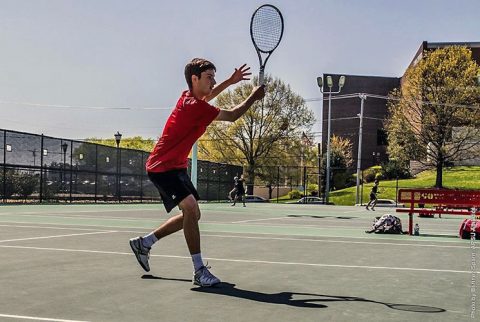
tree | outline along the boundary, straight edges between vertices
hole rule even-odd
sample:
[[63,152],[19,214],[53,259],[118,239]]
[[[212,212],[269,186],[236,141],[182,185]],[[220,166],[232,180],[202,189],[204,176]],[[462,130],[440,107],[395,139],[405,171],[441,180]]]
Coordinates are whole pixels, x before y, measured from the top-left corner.
[[[348,176],[347,169],[352,166],[353,162],[352,151],[352,142],[348,138],[344,138],[334,135],[332,135],[330,143],[331,150],[330,161],[330,165],[333,170],[332,172],[333,182],[333,187],[336,189],[341,189],[345,187],[347,182]],[[322,177],[325,181],[325,177],[326,161],[327,157],[326,152],[322,158]],[[323,184],[325,187],[325,182]]]
[[[251,194],[256,175],[256,169],[262,166],[262,177],[271,179],[276,176],[277,166],[287,163],[286,157],[292,154],[291,146],[296,144],[294,138],[299,142],[302,132],[308,133],[314,122],[313,112],[307,108],[302,97],[293,92],[290,87],[277,78],[267,76],[265,80],[267,85],[265,98],[261,101],[257,101],[240,119],[233,123],[223,122],[216,122],[209,126],[205,135],[199,144],[199,157],[213,161],[240,164],[245,166],[249,183],[247,187],[247,193]],[[230,108],[239,104],[251,93],[254,83],[258,80],[254,79],[253,82],[243,84],[230,91],[220,94],[216,99],[216,106],[223,108]],[[298,161],[299,152],[294,153]],[[267,167],[270,173],[265,174]]]
[[389,104],[389,116],[385,125],[389,139],[388,151],[389,155],[397,160],[405,162],[412,159],[416,160],[427,166],[436,167],[436,180],[435,187],[442,188],[442,171],[445,164],[471,157],[480,151],[473,149],[480,144],[480,87],[476,80],[480,72],[480,68],[472,58],[471,50],[465,47],[457,46],[452,46],[429,52],[424,52],[423,59],[406,71],[401,89],[392,92],[393,102]]
[[39,184],[39,176],[34,174],[33,172],[17,172],[16,177],[16,189],[19,195],[26,201],[27,197],[34,193],[36,191],[37,187]]

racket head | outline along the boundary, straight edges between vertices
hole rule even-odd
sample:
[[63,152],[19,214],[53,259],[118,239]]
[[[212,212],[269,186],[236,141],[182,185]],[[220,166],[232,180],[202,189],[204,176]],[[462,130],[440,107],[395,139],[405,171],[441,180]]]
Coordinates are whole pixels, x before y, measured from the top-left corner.
[[279,9],[272,5],[266,4],[256,9],[251,18],[250,27],[250,32],[252,41],[257,51],[267,54],[271,54],[278,46],[283,36],[284,24],[283,17]]

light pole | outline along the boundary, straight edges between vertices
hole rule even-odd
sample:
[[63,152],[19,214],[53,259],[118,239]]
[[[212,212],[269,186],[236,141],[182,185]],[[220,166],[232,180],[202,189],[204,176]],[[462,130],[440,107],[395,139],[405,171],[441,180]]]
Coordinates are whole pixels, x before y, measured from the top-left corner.
[[120,150],[119,148],[122,136],[122,135],[118,130],[117,133],[114,134],[115,139],[117,148],[117,174],[116,179],[117,183],[116,184],[117,196],[119,203],[120,201],[120,190],[121,192],[120,185],[120,169],[121,165],[120,156],[121,158]]
[[332,94],[337,94],[341,92],[341,90],[345,83],[345,76],[340,76],[338,86],[338,91],[332,91],[333,85],[333,81],[331,76],[327,76],[327,86],[330,90],[326,93],[323,88],[323,81],[322,77],[317,77],[317,84],[319,87],[322,94],[328,94],[328,111],[327,134],[327,154],[326,177],[325,198],[325,202],[327,205],[329,201],[330,179],[330,160],[331,148],[330,144],[331,122],[331,98]]
[[360,179],[361,165],[362,145],[363,123],[364,101],[366,100],[367,96],[364,94],[360,94],[359,97],[361,100],[361,108],[359,116],[360,119],[359,124],[359,133],[357,159],[357,164],[356,185],[356,202],[354,203],[358,204],[360,199],[359,196],[359,189]]

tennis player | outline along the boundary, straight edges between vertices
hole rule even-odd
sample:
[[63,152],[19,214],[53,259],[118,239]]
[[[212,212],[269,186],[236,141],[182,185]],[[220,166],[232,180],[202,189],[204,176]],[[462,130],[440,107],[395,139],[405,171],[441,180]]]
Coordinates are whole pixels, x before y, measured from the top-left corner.
[[233,122],[239,118],[258,100],[265,96],[264,86],[254,87],[248,98],[238,105],[225,111],[207,103],[228,87],[243,80],[249,80],[250,73],[249,68],[245,64],[236,69],[228,79],[216,86],[215,76],[216,68],[210,61],[199,58],[195,58],[185,66],[185,76],[189,89],[183,92],[167,121],[161,136],[146,162],[146,168],[149,178],[157,188],[163,201],[164,206],[167,212],[178,206],[181,212],[170,218],[164,223],[146,236],[130,239],[130,246],[138,262],[145,271],[149,271],[149,256],[151,247],[159,240],[171,234],[183,229],[185,239],[194,265],[193,284],[205,287],[217,284],[221,281],[212,274],[202,260],[198,220],[201,216],[198,202],[200,198],[187,173],[188,155],[193,145],[206,130],[207,126],[213,121],[228,121]]

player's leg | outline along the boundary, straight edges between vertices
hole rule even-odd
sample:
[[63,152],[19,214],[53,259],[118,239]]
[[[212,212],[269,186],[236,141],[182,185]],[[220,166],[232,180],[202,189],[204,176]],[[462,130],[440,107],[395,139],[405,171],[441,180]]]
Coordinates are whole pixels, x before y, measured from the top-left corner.
[[[142,237],[131,238],[129,242],[132,250],[136,257],[138,262],[145,271],[150,271],[149,262],[150,249],[157,241],[183,228],[183,214],[180,213],[167,220],[167,221],[150,233]],[[167,212],[169,212],[178,205],[178,202],[183,198],[191,194],[190,190],[185,185],[180,176],[181,172],[182,171],[176,170],[163,173],[148,173],[149,178],[158,190],[163,202],[163,204]]]
[[376,196],[375,197],[373,201],[371,209],[374,210],[376,209],[374,209],[377,203],[377,199],[378,200]]
[[186,242],[193,261],[194,269],[193,283],[196,285],[208,287],[220,283],[220,280],[211,273],[210,274],[209,268],[203,262],[201,253],[200,234],[198,223],[201,216],[197,201],[192,195],[191,195],[181,201],[179,205],[183,212],[183,229]]
[[[190,254],[195,254],[200,253],[200,234],[199,230],[198,221],[200,218],[200,211],[196,200],[191,194],[181,201],[179,205],[182,210],[183,214],[182,229],[183,227],[185,237]],[[172,228],[176,228],[174,225]]]

